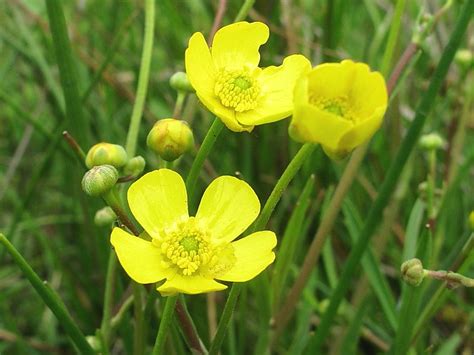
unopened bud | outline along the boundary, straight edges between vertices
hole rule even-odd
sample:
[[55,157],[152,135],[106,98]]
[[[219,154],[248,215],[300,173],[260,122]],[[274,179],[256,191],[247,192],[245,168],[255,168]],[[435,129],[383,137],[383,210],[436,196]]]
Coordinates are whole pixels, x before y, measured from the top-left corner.
[[426,150],[436,150],[441,149],[444,145],[445,143],[442,137],[436,133],[432,133],[421,136],[419,143],[421,148],[425,149]]
[[95,336],[91,335],[85,336],[86,340],[92,348],[94,350],[98,352],[98,353],[101,352],[102,348],[100,340]]
[[189,150],[194,146],[194,140],[192,131],[185,121],[177,120],[172,118],[168,118],[157,121],[147,137],[147,143],[148,147],[158,153],[161,158],[167,161],[173,161]]
[[187,74],[183,72],[176,72],[176,73],[172,75],[169,81],[171,87],[177,91],[188,92],[192,93],[196,91],[195,90],[192,86],[188,79]]
[[109,143],[104,142],[93,145],[90,149],[87,154],[86,159],[86,165],[90,170],[93,166],[104,165],[111,165],[117,168],[124,166],[127,162],[127,154],[125,150],[122,146]]
[[422,282],[425,275],[425,271],[424,271],[422,263],[419,259],[415,258],[405,261],[401,266],[401,270],[402,276],[404,281],[413,286],[418,286]]
[[136,156],[129,160],[126,164],[123,169],[125,175],[136,176],[140,175],[143,171],[144,169],[146,164],[145,159],[141,156]]
[[462,67],[467,69],[468,68],[472,65],[474,64],[474,60],[473,53],[468,49],[460,49],[456,52],[455,57],[455,62]]
[[98,226],[109,226],[113,224],[117,217],[115,213],[112,209],[111,207],[107,206],[97,211],[94,218],[94,223]]
[[474,231],[474,210],[470,212],[469,217],[469,222],[471,229],[472,230]]
[[91,196],[98,197],[103,195],[112,189],[115,185],[118,179],[118,173],[115,167],[108,165],[99,165],[101,166],[96,166],[86,172],[82,180],[82,188],[85,193]]

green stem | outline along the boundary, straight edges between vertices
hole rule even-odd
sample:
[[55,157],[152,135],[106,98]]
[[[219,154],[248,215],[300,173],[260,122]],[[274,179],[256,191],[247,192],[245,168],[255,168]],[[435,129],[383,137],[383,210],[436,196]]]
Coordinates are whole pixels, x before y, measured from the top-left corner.
[[57,294],[49,287],[47,283],[41,280],[28,263],[4,235],[0,233],[0,242],[6,249],[25,276],[45,303],[55,316],[81,354],[95,354],[95,353],[78,327]]
[[389,35],[385,49],[381,67],[381,74],[386,78],[389,73],[390,68],[393,55],[397,41],[400,30],[402,16],[406,1],[407,0],[397,0],[394,16],[391,25]]
[[191,201],[195,188],[196,183],[201,169],[203,165],[205,160],[213,146],[217,138],[221,132],[224,126],[222,122],[219,118],[215,118],[205,137],[195,158],[192,165],[189,173],[186,180],[186,186],[188,194],[188,200]]
[[104,296],[103,316],[101,324],[101,332],[103,340],[104,346],[107,350],[109,345],[111,324],[111,316],[113,304],[114,285],[116,272],[117,260],[114,250],[110,250],[109,257],[107,269],[105,289]]
[[401,144],[400,149],[389,169],[389,170],[376,199],[369,212],[365,223],[344,267],[338,284],[332,295],[329,307],[321,319],[321,323],[317,330],[308,347],[314,352],[320,351],[322,345],[329,335],[330,329],[339,306],[351,284],[351,280],[358,269],[358,265],[365,250],[382,215],[383,210],[387,203],[396,185],[398,179],[409,156],[419,138],[428,113],[432,107],[440,87],[444,80],[455,53],[462,41],[471,16],[474,11],[474,1],[467,1],[461,11],[454,30],[431,80],[430,84],[421,101],[416,111],[416,116],[405,137]]
[[251,229],[251,232],[262,230],[268,222],[276,206],[287,187],[308,157],[314,152],[316,145],[309,143],[305,143],[299,150],[291,161],[282,175],[275,185],[262,210],[262,211]]
[[134,332],[133,355],[143,355],[145,347],[144,330],[144,311],[142,299],[142,285],[141,285],[133,281],[134,308],[134,317],[135,325]]
[[147,92],[153,46],[154,27],[155,19],[155,0],[145,0],[145,17],[144,40],[140,69],[135,101],[132,113],[126,144],[126,151],[129,157],[133,157],[135,155],[139,129],[144,107],[144,104]]
[[89,145],[89,134],[87,121],[84,116],[77,81],[76,69],[74,65],[71,48],[68,36],[68,32],[64,15],[62,8],[62,2],[54,0],[46,0],[47,11],[54,45],[57,62],[59,69],[60,78],[66,105],[66,116],[69,120],[68,124],[73,135],[77,137],[82,144]]
[[234,22],[237,22],[245,20],[245,19],[252,8],[255,2],[255,0],[246,0],[240,9],[235,19],[234,18]]
[[166,339],[166,336],[171,323],[172,318],[174,313],[175,306],[179,295],[177,295],[167,297],[163,313],[161,319],[155,343],[152,354],[155,355],[159,355],[163,354],[163,351]]
[[[281,176],[266,202],[261,213],[254,224],[251,228],[251,232],[260,230],[264,228],[287,186],[292,180],[301,167],[302,165],[315,149],[316,145],[309,143],[305,143],[300,149],[289,164]],[[211,355],[215,355],[218,353],[224,339],[229,322],[236,305],[239,294],[243,287],[243,283],[234,283],[229,293],[222,316],[219,323],[215,337],[211,345],[209,353]]]

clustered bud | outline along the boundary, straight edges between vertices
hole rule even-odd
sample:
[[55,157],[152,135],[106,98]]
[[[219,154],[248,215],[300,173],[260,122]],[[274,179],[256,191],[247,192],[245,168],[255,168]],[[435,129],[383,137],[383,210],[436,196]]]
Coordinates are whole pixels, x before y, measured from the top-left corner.
[[176,72],[176,73],[172,75],[169,81],[171,87],[177,91],[194,93],[195,91],[188,79],[187,74],[183,72]]
[[456,52],[455,59],[456,63],[462,67],[466,69],[467,69],[473,65],[474,65],[474,57],[472,52],[468,49],[460,49]]
[[142,173],[144,169],[146,164],[145,159],[141,156],[135,156],[127,162],[123,169],[124,174],[127,175],[136,177]]
[[94,197],[98,197],[102,196],[109,191],[114,187],[118,179],[118,172],[114,166],[108,165],[100,165],[98,166],[93,166],[90,170],[86,172],[82,180],[82,188],[85,193],[89,195]]
[[112,225],[117,218],[117,217],[115,213],[110,206],[106,206],[96,212],[94,219],[94,223],[98,226],[108,226]]
[[421,148],[425,149],[426,150],[437,150],[442,148],[446,144],[445,143],[442,137],[436,133],[432,133],[421,136],[419,143]]
[[194,142],[193,133],[188,125],[185,121],[168,118],[157,121],[149,133],[147,139],[147,146],[154,151],[163,159],[167,161],[174,161],[194,146]]
[[128,159],[127,154],[125,150],[122,146],[109,143],[104,142],[93,145],[90,149],[87,154],[85,163],[89,169],[95,166],[102,165],[110,165],[116,168],[120,168],[126,164]]
[[402,276],[404,281],[413,286],[418,286],[423,280],[425,276],[425,271],[423,268],[422,262],[418,258],[414,258],[404,262],[401,266],[401,270]]

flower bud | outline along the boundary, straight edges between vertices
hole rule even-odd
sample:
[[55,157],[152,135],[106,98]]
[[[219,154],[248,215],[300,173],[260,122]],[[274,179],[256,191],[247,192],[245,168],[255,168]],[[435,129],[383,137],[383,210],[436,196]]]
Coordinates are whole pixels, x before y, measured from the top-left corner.
[[98,337],[93,335],[89,335],[85,337],[86,339],[86,340],[92,348],[94,350],[98,352],[98,353],[102,351],[101,341],[97,338]]
[[460,49],[456,52],[455,57],[455,62],[462,67],[467,69],[468,68],[472,65],[474,64],[474,60],[473,53],[468,49]]
[[103,195],[107,192],[114,187],[118,179],[118,173],[115,167],[108,165],[101,165],[95,166],[93,168],[86,172],[82,180],[82,188],[85,193],[91,196],[98,197]]
[[432,133],[421,136],[419,143],[419,144],[422,149],[429,150],[437,150],[443,148],[443,147],[445,143],[442,137],[436,133]]
[[90,149],[87,154],[86,159],[86,165],[90,170],[93,166],[104,165],[111,165],[117,168],[124,166],[127,162],[127,155],[125,150],[122,146],[114,144],[102,142],[94,145]]
[[97,211],[94,218],[94,223],[98,226],[109,226],[113,224],[117,217],[115,213],[112,209],[111,207],[107,206]]
[[128,161],[124,167],[123,170],[125,175],[136,176],[140,175],[143,171],[145,167],[146,163],[144,158],[141,156],[136,156]]
[[168,118],[157,121],[148,135],[147,142],[148,147],[158,153],[161,158],[167,161],[173,161],[189,150],[194,146],[194,140],[192,131],[185,121],[177,120],[172,118]]
[[414,258],[404,262],[401,266],[401,270],[402,276],[404,281],[413,286],[418,286],[422,282],[425,275],[425,270],[424,272],[423,266],[420,260],[416,258]]
[[194,93],[195,91],[188,79],[187,74],[183,72],[176,72],[176,73],[172,75],[169,81],[171,87],[177,91],[187,92]]
[[474,209],[469,215],[469,223],[472,231],[473,230],[474,232]]

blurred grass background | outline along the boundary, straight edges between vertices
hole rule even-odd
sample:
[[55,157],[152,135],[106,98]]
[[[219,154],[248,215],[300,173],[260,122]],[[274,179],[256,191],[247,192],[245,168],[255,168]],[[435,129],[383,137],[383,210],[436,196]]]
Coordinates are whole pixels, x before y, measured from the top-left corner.
[[[0,228],[32,266],[57,291],[85,334],[94,334],[101,321],[106,270],[109,253],[109,229],[94,226],[93,218],[102,201],[86,197],[79,189],[83,170],[60,135],[64,129],[71,130],[85,150],[99,140],[125,145],[140,63],[144,17],[142,0],[75,1],[63,2],[82,101],[85,123],[77,128],[67,115],[44,1],[34,0],[2,0],[0,10]],[[383,59],[397,1],[381,0],[350,1],[346,0],[257,1],[247,19],[267,22],[271,31],[270,41],[261,49],[262,66],[279,63],[286,54],[303,53],[315,64],[347,58],[368,63],[374,69],[390,72],[415,33],[419,16],[439,11],[445,1],[406,1],[393,54]],[[455,1],[425,41],[392,98],[382,129],[373,137],[370,149],[344,202],[343,208],[298,306],[297,313],[274,347],[276,353],[301,354],[337,281],[341,269],[373,199],[398,148],[448,38],[459,11],[461,1]],[[428,154],[418,148],[410,159],[375,238],[346,299],[338,313],[332,336],[327,342],[328,353],[386,353],[396,339],[404,286],[399,274],[400,263],[413,256],[427,220],[425,198],[418,188],[428,175]],[[223,348],[222,354],[264,353],[269,340],[265,334],[271,314],[268,299],[277,310],[295,278],[310,243],[348,160],[333,162],[317,149],[285,193],[268,226],[280,237],[294,238],[295,255],[288,266],[275,265],[273,287],[263,288],[254,281],[243,292]],[[441,134],[447,145],[437,153],[438,202],[442,207],[436,220],[430,269],[450,269],[472,233],[468,223],[469,212],[474,209],[474,113],[473,69],[454,62],[424,129]],[[167,82],[171,74],[184,68],[184,54],[189,36],[197,30],[209,35],[218,5],[218,1],[164,0],[156,2],[155,37],[148,94],[136,152],[146,158],[148,171],[159,167],[160,161],[146,148],[145,137],[155,121],[172,115],[176,95]],[[258,127],[250,134],[236,134],[224,129],[201,175],[199,193],[215,176],[237,173],[252,185],[263,202],[299,146],[287,136],[288,120]],[[74,353],[57,322],[4,251],[0,249],[0,354]],[[410,323],[423,319],[409,335],[413,353],[474,354],[474,291],[466,289],[443,291],[439,303],[424,314],[441,281],[424,281],[420,291],[420,305],[411,313]],[[192,95],[187,100],[182,118],[191,123],[198,145],[202,140],[213,118]],[[187,297],[189,310],[206,345],[210,343],[206,296]],[[115,327],[114,353],[132,353],[133,317],[129,310]],[[127,297],[128,278],[121,270],[115,294],[115,313]],[[241,7],[241,1],[228,1],[222,24],[230,23]],[[172,339],[174,353],[187,353],[175,324]],[[160,318],[153,313],[147,326],[151,344]],[[181,158],[176,169],[186,175],[192,162],[192,155]],[[474,28],[471,22],[463,47],[474,50]],[[462,272],[473,277],[474,257],[472,249]],[[225,301],[226,292],[215,294],[218,317]],[[374,268],[380,271],[381,279],[373,275]],[[380,301],[385,291],[385,307]]]

